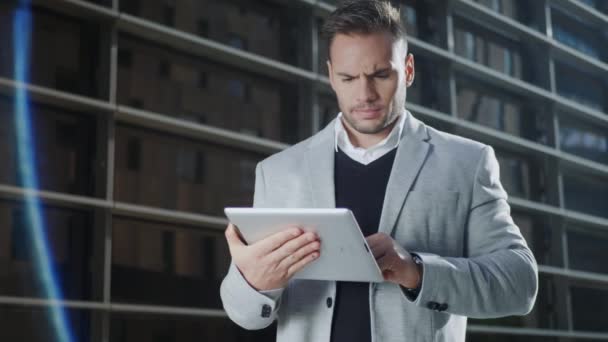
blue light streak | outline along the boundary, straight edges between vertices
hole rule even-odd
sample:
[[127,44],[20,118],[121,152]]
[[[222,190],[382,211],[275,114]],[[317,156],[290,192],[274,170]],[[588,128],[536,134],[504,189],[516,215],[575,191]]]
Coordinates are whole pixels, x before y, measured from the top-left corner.
[[[20,0],[20,6],[15,11],[13,22],[14,78],[20,85],[15,88],[15,127],[16,131],[19,169],[23,188],[38,189],[38,182],[35,164],[35,147],[33,133],[31,127],[31,118],[27,91],[23,86],[29,79],[29,68],[30,38],[32,22],[29,0]],[[45,223],[42,216],[42,208],[39,198],[34,194],[26,193],[25,204],[27,223],[25,229],[29,229],[34,255],[34,263],[47,298],[54,299],[62,299],[62,294],[58,285],[47,238]],[[63,307],[52,304],[49,308],[49,313],[55,333],[57,342],[70,342],[74,340],[70,330],[67,316]]]

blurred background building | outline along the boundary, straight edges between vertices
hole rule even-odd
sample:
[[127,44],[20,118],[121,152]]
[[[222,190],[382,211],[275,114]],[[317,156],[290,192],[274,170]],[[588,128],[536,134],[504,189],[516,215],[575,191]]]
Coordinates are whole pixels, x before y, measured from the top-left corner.
[[[332,2],[301,0],[33,0],[30,79],[25,86],[31,99],[37,170],[49,240],[71,326],[77,341],[273,341],[274,327],[251,333],[231,324],[220,307],[219,285],[230,261],[223,235],[225,206],[249,206],[252,201],[255,164],[263,158],[313,134],[337,115],[337,106],[326,76],[326,47],[317,35],[325,17],[336,5]],[[502,181],[510,195],[513,216],[533,250],[540,266],[540,287],[536,306],[528,316],[485,320],[469,319],[468,341],[608,341],[608,1],[592,0],[414,0],[397,2],[407,23],[411,52],[416,56],[416,81],[408,93],[408,109],[431,126],[493,145],[499,158]],[[33,263],[31,237],[24,223],[23,190],[17,163],[14,118],[14,76],[13,20],[18,1],[0,2],[0,287],[0,341],[52,341],[53,331],[45,311],[54,304],[45,299]]]

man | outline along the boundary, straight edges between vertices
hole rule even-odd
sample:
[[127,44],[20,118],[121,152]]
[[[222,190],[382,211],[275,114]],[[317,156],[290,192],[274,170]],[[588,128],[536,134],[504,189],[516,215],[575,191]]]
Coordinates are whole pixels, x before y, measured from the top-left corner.
[[250,246],[243,244],[233,224],[228,226],[226,235],[233,261],[221,287],[221,295],[226,312],[233,321],[246,329],[261,329],[278,319],[277,340],[285,342],[314,341],[464,341],[467,317],[484,318],[528,314],[536,298],[538,278],[535,259],[511,217],[506,194],[500,183],[498,163],[490,146],[439,131],[425,125],[405,110],[406,89],[414,82],[414,57],[407,53],[406,37],[398,12],[388,2],[361,0],[344,2],[328,18],[323,30],[329,41],[328,73],[342,112],[324,129],[310,138],[262,161],[256,168],[254,207],[347,207],[353,211],[383,272],[385,282],[379,284],[301,280],[290,280],[293,274],[318,258],[321,243],[315,235],[292,227]]

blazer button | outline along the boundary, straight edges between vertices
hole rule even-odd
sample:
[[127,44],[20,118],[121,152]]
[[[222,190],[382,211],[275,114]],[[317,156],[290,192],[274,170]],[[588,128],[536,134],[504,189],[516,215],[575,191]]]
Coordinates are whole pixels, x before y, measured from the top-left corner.
[[327,297],[326,302],[327,307],[330,308],[331,308],[333,304],[333,300],[332,297]]
[[448,304],[446,303],[442,303],[444,304],[441,304],[438,310],[440,311],[444,311],[447,310],[448,306]]
[[432,301],[427,303],[427,308],[433,310],[438,310],[440,306],[440,304],[436,302],[435,302]]
[[272,309],[271,309],[270,305],[266,304],[265,303],[262,307],[261,316],[265,318],[266,318],[270,317]]

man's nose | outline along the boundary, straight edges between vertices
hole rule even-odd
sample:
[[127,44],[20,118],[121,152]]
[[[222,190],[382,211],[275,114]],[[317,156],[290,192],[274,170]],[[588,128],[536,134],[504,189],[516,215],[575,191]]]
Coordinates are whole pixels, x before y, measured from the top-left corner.
[[373,101],[377,100],[378,96],[373,80],[363,77],[360,83],[358,88],[357,101],[360,103],[374,102]]

